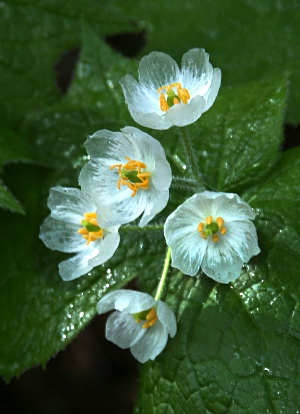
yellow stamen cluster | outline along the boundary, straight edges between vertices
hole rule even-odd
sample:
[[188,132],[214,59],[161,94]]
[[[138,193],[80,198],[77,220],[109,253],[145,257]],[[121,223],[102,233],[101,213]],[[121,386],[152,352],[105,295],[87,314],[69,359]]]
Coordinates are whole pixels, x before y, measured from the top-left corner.
[[216,222],[213,221],[212,216],[207,216],[206,219],[206,223],[201,222],[198,226],[198,231],[199,231],[202,238],[207,239],[211,234],[212,238],[213,243],[214,242],[218,242],[219,240],[219,233],[224,236],[227,230],[225,226],[224,225],[224,219],[220,217],[217,217]]
[[87,241],[86,245],[89,245],[91,241],[92,242],[96,241],[97,239],[102,238],[104,237],[104,233],[103,229],[100,228],[97,221],[97,216],[96,212],[93,212],[89,213],[85,213],[84,215],[84,219],[80,222],[83,227],[78,230],[78,233],[82,235],[84,239],[88,240]]
[[[190,99],[190,94],[187,88],[182,88],[182,87],[181,83],[174,83],[169,85],[168,85],[158,88],[157,92],[160,93],[159,102],[160,100],[160,107],[162,111],[166,112],[171,107],[176,104],[182,103],[187,104],[189,99]],[[173,88],[176,88],[176,94],[173,89]]]
[[118,171],[119,177],[117,184],[118,189],[121,190],[121,185],[127,185],[132,191],[132,197],[134,197],[139,189],[145,190],[149,189],[149,180],[151,176],[151,172],[141,171],[146,169],[147,167],[145,163],[136,160],[132,160],[128,157],[124,157],[129,161],[125,164],[116,164],[110,167],[110,171],[117,167]]
[[[149,310],[145,317],[145,318],[141,314],[142,318],[135,318],[136,323],[138,323],[142,321],[142,320],[146,320],[146,321],[142,326],[143,329],[146,329],[152,326],[156,323],[158,319],[156,310],[157,309],[153,308]],[[140,313],[143,314],[143,312]]]

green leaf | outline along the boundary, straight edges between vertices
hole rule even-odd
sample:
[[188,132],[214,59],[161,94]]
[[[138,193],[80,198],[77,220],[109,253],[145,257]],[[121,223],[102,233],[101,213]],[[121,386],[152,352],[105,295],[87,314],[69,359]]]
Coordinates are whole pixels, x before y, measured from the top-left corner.
[[[197,160],[203,175],[204,182],[209,188],[219,191],[238,192],[262,180],[278,159],[280,155],[279,148],[282,141],[282,132],[283,112],[285,107],[286,85],[286,77],[278,77],[259,83],[252,83],[221,92],[212,108],[195,123],[186,128],[190,136]],[[180,144],[175,150],[177,163],[179,159],[183,165],[182,171],[189,172],[185,165],[187,160]]]
[[46,110],[29,113],[23,127],[23,133],[27,140],[39,148],[40,159],[45,163],[60,170],[79,169],[86,163],[86,152],[83,145],[87,137],[100,129],[110,129],[116,131],[132,122],[124,101],[124,97],[119,82],[120,78],[128,72],[137,73],[137,63],[128,60],[115,52],[109,47],[83,22],[82,27],[82,45],[80,57],[76,70],[75,78],[64,100],[60,103]]
[[[32,161],[34,157],[29,151],[23,140],[15,132],[8,128],[2,125],[0,128],[0,173],[3,172],[2,168],[4,164],[12,162],[26,161],[24,162]],[[18,213],[25,214],[24,210],[20,204],[0,180],[0,207],[5,208]]]
[[156,50],[168,53],[180,63],[183,53],[194,47],[201,47],[206,49],[214,66],[221,68],[223,76],[222,86],[232,86],[264,78],[287,71],[291,73],[291,85],[288,110],[286,117],[288,122],[299,123],[300,87],[300,74],[298,69],[300,64],[300,50],[298,46],[300,32],[299,23],[300,4],[297,0],[281,1],[270,0],[263,2],[256,0],[229,1],[215,0],[213,4],[210,0],[206,0],[191,2],[184,2],[180,0],[161,2],[158,8],[156,1],[138,0],[125,1],[120,0],[116,3],[127,17],[141,21],[148,28],[149,40],[143,54]]
[[[0,256],[2,277],[0,283],[0,335],[2,339],[0,345],[0,374],[8,379],[37,364],[45,365],[48,359],[66,346],[95,315],[97,302],[103,295],[111,290],[120,288],[133,278],[142,273],[156,274],[152,269],[163,264],[157,262],[157,253],[164,244],[162,229],[154,230],[148,233],[144,230],[126,227],[121,234],[121,244],[113,258],[102,266],[95,269],[87,275],[71,282],[63,282],[58,274],[58,263],[66,258],[66,255],[48,250],[38,238],[39,228],[46,214],[45,203],[51,177],[50,171],[36,166],[19,164],[10,166],[10,185],[23,203],[28,213],[26,217],[12,215],[4,211],[0,211],[0,221],[10,223],[1,230]],[[26,193],[22,189],[29,183]]]
[[80,41],[81,34],[79,28],[82,17],[87,20],[99,35],[106,35],[118,31],[138,30],[135,26],[120,14],[118,9],[112,2],[104,1],[100,3],[92,0],[81,0],[74,2],[69,1],[65,2],[49,0],[36,1],[28,0],[17,1],[2,1],[0,8],[0,65],[1,69],[0,88],[1,98],[12,119],[21,119],[23,113],[31,109],[44,107],[59,100],[59,94],[55,84],[55,77],[54,64],[59,59],[62,52],[77,47]]
[[[178,332],[174,339],[169,340],[166,349],[156,360],[143,365],[139,396],[136,412],[151,413],[223,413],[238,414],[242,412],[256,413],[277,412],[297,412],[300,405],[299,387],[300,376],[296,361],[300,359],[300,320],[299,305],[300,299],[299,276],[300,244],[299,218],[300,210],[300,188],[298,184],[300,171],[300,148],[287,152],[267,179],[259,185],[248,190],[243,197],[258,213],[256,222],[261,250],[261,254],[254,258],[244,267],[241,277],[230,285],[219,285],[201,273],[198,277],[192,278],[174,271],[169,275],[167,301],[177,314]],[[147,276],[142,279],[142,288],[151,292],[155,285]]]
[[25,214],[25,212],[21,205],[9,191],[5,186],[1,180],[0,181],[0,207],[5,208],[18,213]]
[[[166,298],[178,317],[178,333],[157,360],[144,366],[138,408],[142,413],[195,412],[256,412],[281,411],[284,403],[292,413],[299,405],[297,389],[299,380],[294,361],[299,357],[299,290],[296,284],[299,255],[297,227],[291,225],[299,215],[299,209],[285,193],[282,211],[263,209],[266,193],[262,184],[275,174],[278,166],[292,163],[294,169],[291,180],[281,168],[276,184],[283,188],[286,179],[289,187],[299,195],[294,179],[299,172],[296,152],[291,151],[289,157],[280,159],[279,147],[281,143],[286,78],[281,75],[262,82],[256,82],[222,91],[213,107],[188,129],[206,183],[210,188],[222,191],[244,192],[243,196],[258,212],[259,241],[262,253],[245,266],[241,278],[230,286],[218,285],[202,274],[195,278],[183,276],[174,270],[170,273]],[[162,231],[155,226],[146,232],[135,227],[122,227],[120,248],[110,261],[80,279],[65,283],[59,278],[57,264],[67,256],[48,250],[38,238],[39,227],[48,212],[46,202],[49,189],[53,185],[75,186],[80,167],[88,160],[83,146],[86,136],[103,127],[114,131],[133,123],[124,102],[124,98],[118,82],[127,72],[137,76],[137,63],[128,61],[114,52],[84,23],[81,53],[74,80],[68,93],[59,104],[28,113],[22,128],[22,136],[39,148],[39,158],[56,170],[27,165],[6,166],[7,182],[28,212],[27,219],[0,211],[1,219],[10,223],[3,232],[0,258],[5,276],[0,283],[0,336],[4,339],[0,346],[0,372],[7,378],[19,374],[27,368],[46,361],[69,342],[95,315],[97,301],[108,291],[122,287],[135,276],[140,276],[143,291],[154,292],[162,269],[166,247]],[[174,172],[186,179],[189,173],[176,128],[165,131],[153,131],[152,135],[163,143]],[[154,223],[160,223],[189,195],[183,191],[172,191],[170,202]],[[285,215],[291,205],[291,216],[287,222]],[[276,223],[282,223],[278,231],[273,231]],[[290,238],[290,249],[282,249]],[[18,234],[10,232],[9,228],[18,228]],[[290,274],[283,278],[287,268]],[[253,198],[257,191],[260,197]]]

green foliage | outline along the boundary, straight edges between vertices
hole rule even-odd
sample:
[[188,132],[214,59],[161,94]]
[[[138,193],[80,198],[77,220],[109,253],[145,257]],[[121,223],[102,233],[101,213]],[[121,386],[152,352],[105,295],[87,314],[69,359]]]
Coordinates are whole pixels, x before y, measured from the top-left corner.
[[299,67],[300,63],[300,50],[298,46],[298,40],[300,36],[299,16],[300,12],[300,3],[296,0],[270,0],[266,1],[254,0],[232,0],[228,1],[216,0],[213,3],[209,0],[194,1],[190,0],[164,1],[157,5],[157,1],[139,0],[130,0],[125,2],[121,0],[115,2],[129,18],[133,18],[144,23],[149,32],[149,40],[143,52],[146,54],[154,50],[162,51],[169,54],[179,62],[183,53],[194,47],[204,47],[210,55],[213,65],[221,68],[223,77],[222,84],[226,86],[232,86],[255,80],[259,80],[286,71],[291,73],[291,84],[287,117],[288,122],[299,123],[300,83]]
[[[0,173],[3,173],[3,165],[10,162],[25,161],[25,162],[31,160],[32,156],[29,151],[23,139],[13,131],[2,124],[0,127]],[[0,179],[0,207],[5,208],[18,213],[25,214],[24,210],[20,204],[6,187]]]
[[[299,89],[299,26],[296,20],[299,10],[298,2],[220,2],[166,2],[162,3],[138,1],[64,2],[22,0],[2,2],[0,9],[0,91],[1,95],[0,166],[4,184],[0,181],[0,205],[16,212],[27,212],[27,217],[0,210],[1,229],[0,334],[0,373],[8,379],[37,364],[43,364],[59,350],[63,349],[95,315],[97,301],[109,291],[125,286],[128,281],[139,275],[142,290],[154,293],[162,269],[166,247],[161,226],[141,230],[134,225],[121,227],[121,245],[112,259],[86,276],[71,282],[64,282],[59,278],[57,265],[67,255],[48,250],[38,238],[40,224],[49,212],[45,206],[49,188],[55,185],[76,186],[78,174],[87,159],[83,144],[87,135],[104,128],[116,131],[134,123],[126,107],[119,81],[127,72],[137,77],[138,64],[112,51],[99,36],[133,29],[132,18],[137,20],[134,30],[144,27],[150,32],[144,54],[154,49],[167,52],[179,61],[182,54],[191,47],[205,47],[210,54],[213,64],[221,68],[225,85],[212,108],[187,129],[206,186],[210,190],[236,192],[255,209],[261,254],[244,266],[241,277],[230,285],[219,285],[201,273],[194,279],[171,269],[164,297],[178,317],[178,333],[159,357],[143,366],[136,413],[238,413],[295,412],[300,405],[298,390],[300,379],[297,363],[300,355],[300,295],[297,266],[300,254],[299,226],[300,200],[299,185],[300,149],[281,154],[282,126],[286,105],[288,121],[298,121]],[[149,132],[164,145],[174,175],[182,177],[180,189],[172,187],[169,205],[153,222],[160,224],[193,191],[183,183],[190,173],[177,128]],[[63,51],[80,45],[81,49],[75,75],[67,95],[61,98],[55,86],[54,64]],[[287,69],[292,72],[290,93],[286,102]],[[11,193],[23,204],[23,209]]]
[[[151,412],[162,413],[198,412],[233,413],[295,412],[300,405],[299,392],[300,379],[297,363],[300,357],[299,302],[300,297],[298,264],[300,259],[299,217],[300,211],[300,194],[298,182],[300,171],[300,148],[285,153],[265,182],[249,189],[242,197],[257,211],[256,223],[262,253],[246,265],[240,278],[229,286],[217,284],[202,274],[194,279],[174,272],[169,278],[168,302],[177,313],[178,323],[178,332],[174,340],[169,341],[165,352],[153,363],[148,363],[143,369],[138,408],[146,414]],[[152,282],[146,279],[143,284],[146,289],[152,289]]]

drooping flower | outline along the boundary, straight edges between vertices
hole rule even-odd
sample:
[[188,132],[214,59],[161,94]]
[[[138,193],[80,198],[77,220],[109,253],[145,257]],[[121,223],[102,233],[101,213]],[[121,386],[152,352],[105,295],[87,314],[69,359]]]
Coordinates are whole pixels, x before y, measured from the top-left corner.
[[105,130],[101,130],[90,136],[85,144],[90,160],[80,173],[79,182],[83,190],[93,195],[94,200],[101,205],[102,223],[107,226],[128,223],[134,220],[143,213],[139,226],[143,227],[166,206],[169,196],[169,189],[172,177],[170,166],[166,159],[165,153],[160,143],[149,135],[134,127],[127,127],[118,132],[112,132]]
[[170,246],[172,254],[172,266],[191,276],[195,276],[201,267],[206,275],[221,283],[228,283],[236,279],[240,276],[242,266],[249,261],[252,256],[257,255],[260,251],[258,244],[255,226],[250,220],[254,219],[255,215],[250,206],[246,203],[236,194],[204,191],[193,196],[187,200],[181,205],[167,218],[165,226],[165,234],[166,242]]
[[194,122],[206,111],[212,106],[218,93],[221,81],[221,71],[217,68],[213,69],[209,61],[209,55],[202,49],[194,48],[183,55],[182,60],[181,70],[173,59],[167,54],[160,52],[153,52],[141,59],[139,66],[139,83],[130,75],[124,76],[120,81],[131,116],[138,124],[154,129],[165,130],[174,125],[182,127]]
[[120,238],[118,231],[119,225],[111,227],[101,228],[98,223],[101,216],[101,212],[91,198],[80,190],[75,188],[54,187],[50,190],[50,194],[48,200],[48,205],[51,211],[51,215],[47,217],[41,227],[39,236],[48,248],[68,253],[77,253],[76,255],[64,261],[59,264],[59,273],[63,280],[67,281],[75,279],[87,273],[97,266],[102,264],[111,258],[115,252],[119,244]]
[[169,334],[172,339],[175,335],[177,330],[176,319],[174,314],[167,304],[159,300],[157,301],[151,296],[145,293],[128,290],[117,290],[109,293],[100,300],[98,304],[98,313],[102,314],[112,310],[117,309],[107,318],[106,329],[106,338],[114,343],[123,349],[130,348],[132,354],[139,362],[143,363],[149,360],[154,360],[158,354],[162,352],[167,343]]

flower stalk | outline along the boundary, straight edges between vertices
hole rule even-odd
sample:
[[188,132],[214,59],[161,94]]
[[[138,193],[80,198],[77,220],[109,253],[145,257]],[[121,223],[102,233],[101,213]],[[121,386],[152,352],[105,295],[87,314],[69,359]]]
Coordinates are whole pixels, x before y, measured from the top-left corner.
[[155,299],[157,302],[160,298],[163,292],[164,287],[166,280],[167,274],[169,269],[171,257],[171,251],[170,247],[168,247],[166,255],[163,269],[161,277],[157,290],[155,297]]
[[193,148],[192,150],[190,139],[187,132],[185,127],[180,127],[180,134],[182,141],[183,146],[191,168],[193,178],[201,188],[202,190],[206,190],[205,189],[203,185],[203,180],[199,169],[197,163],[194,153]]

